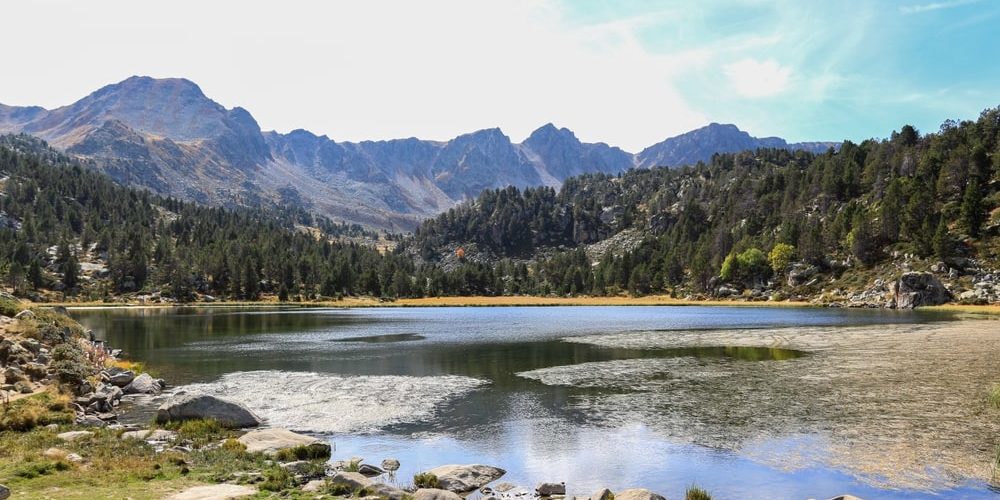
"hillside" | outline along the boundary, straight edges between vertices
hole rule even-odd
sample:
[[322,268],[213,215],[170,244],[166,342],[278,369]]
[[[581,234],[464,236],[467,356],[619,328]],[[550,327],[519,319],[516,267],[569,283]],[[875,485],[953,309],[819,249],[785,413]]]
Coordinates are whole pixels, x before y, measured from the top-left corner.
[[922,136],[908,125],[887,140],[845,144],[821,154],[772,149],[714,156],[710,162],[677,169],[634,170],[618,175],[594,174],[568,179],[559,191],[549,188],[493,190],[422,225],[401,251],[449,269],[478,263],[488,269],[479,293],[584,294],[598,295],[668,293],[682,296],[743,294],[753,298],[790,298],[860,306],[893,306],[894,287],[901,275],[913,271],[933,271],[933,275],[914,273],[915,286],[934,290],[940,300],[995,303],[1000,297],[996,270],[1000,260],[1000,175],[1000,109],[989,109],[975,121],[946,122],[938,132]]
[[634,155],[605,143],[581,143],[572,131],[546,124],[521,143],[515,143],[499,129],[480,130],[442,142],[412,138],[384,141],[341,142],[300,129],[286,134],[262,131],[250,113],[242,108],[227,109],[206,96],[191,80],[134,77],[102,88],[72,104],[51,110],[0,105],[0,133],[27,133],[43,139],[65,153],[83,159],[124,185],[147,188],[158,194],[215,206],[252,208],[271,202],[300,207],[323,216],[377,228],[411,230],[419,223],[489,188],[546,186],[559,187],[566,178],[587,173],[618,173],[637,166],[675,166],[709,160],[713,154],[769,147],[822,152],[830,143],[789,144],[778,138],[757,139],[731,125],[714,124],[662,142]]

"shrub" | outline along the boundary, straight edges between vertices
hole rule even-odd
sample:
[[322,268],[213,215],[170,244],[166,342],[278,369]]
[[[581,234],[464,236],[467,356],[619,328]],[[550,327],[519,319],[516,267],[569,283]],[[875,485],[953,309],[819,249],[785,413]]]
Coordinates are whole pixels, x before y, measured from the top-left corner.
[[712,500],[711,495],[705,490],[696,486],[692,486],[686,489],[685,500]]
[[268,491],[277,492],[295,487],[295,477],[287,470],[279,466],[273,466],[263,470],[263,476],[264,480],[259,484],[260,491]]
[[414,484],[419,488],[439,488],[439,482],[437,477],[434,473],[425,472],[414,475]]
[[6,296],[0,296],[0,315],[12,317],[24,309],[20,301],[12,297]]
[[181,422],[177,428],[178,436],[184,439],[188,439],[196,443],[206,443],[218,439],[226,431],[222,425],[215,419],[195,419]]
[[51,367],[60,382],[74,386],[81,384],[86,378],[93,374],[93,369],[84,352],[80,345],[76,341],[62,342],[54,348],[51,355],[52,359]]
[[275,458],[280,461],[285,461],[308,460],[329,458],[329,453],[317,447],[303,446],[301,445],[290,448],[279,450],[276,454]]

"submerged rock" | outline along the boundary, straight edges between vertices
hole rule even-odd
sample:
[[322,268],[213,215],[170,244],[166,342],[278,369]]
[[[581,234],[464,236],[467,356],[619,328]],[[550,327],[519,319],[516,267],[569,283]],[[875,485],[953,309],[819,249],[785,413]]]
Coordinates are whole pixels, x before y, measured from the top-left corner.
[[462,500],[461,496],[451,491],[441,489],[421,488],[412,494],[413,500]]
[[213,418],[225,426],[235,428],[255,427],[261,424],[262,420],[242,404],[209,395],[180,395],[172,398],[161,405],[157,410],[156,419],[158,423],[196,419]]
[[387,471],[394,472],[400,468],[400,463],[398,459],[392,458],[386,458],[381,463],[382,468]]
[[649,490],[640,488],[633,489],[629,489],[619,492],[614,495],[614,500],[667,500],[663,496],[656,494]]
[[272,428],[251,431],[238,438],[238,441],[246,446],[248,452],[261,452],[267,455],[274,455],[283,450],[301,447],[308,448],[310,458],[330,457],[331,448],[329,444],[319,439],[309,436],[295,433],[286,429]]
[[476,464],[464,465],[456,465],[452,464],[437,467],[426,472],[436,475],[441,488],[454,492],[463,493],[475,490],[503,476],[507,471],[496,467]]

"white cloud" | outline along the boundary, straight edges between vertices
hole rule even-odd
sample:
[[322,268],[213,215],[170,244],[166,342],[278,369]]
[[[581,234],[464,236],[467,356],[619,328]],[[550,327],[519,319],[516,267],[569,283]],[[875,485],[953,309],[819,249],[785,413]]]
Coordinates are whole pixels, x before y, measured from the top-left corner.
[[755,98],[768,97],[782,93],[788,88],[792,72],[790,68],[784,67],[771,59],[760,61],[751,58],[747,58],[724,66],[723,71],[735,91],[742,97]]
[[898,9],[905,14],[913,14],[933,11],[958,7],[979,2],[979,0],[950,0],[952,1],[947,1],[924,4],[902,6]]
[[45,19],[47,36],[39,36],[36,22],[9,23],[0,33],[0,44],[31,48],[7,52],[4,63],[10,70],[0,81],[0,103],[53,107],[67,104],[102,86],[138,73],[158,77],[186,77],[201,85],[207,95],[227,106],[245,106],[266,130],[302,128],[340,140],[380,139],[413,136],[440,140],[481,128],[499,126],[515,140],[521,140],[535,128],[549,121],[575,130],[582,140],[601,140],[633,151],[709,121],[691,108],[673,85],[684,75],[694,54],[664,55],[647,51],[626,24],[574,25],[563,20],[556,0],[487,2],[461,0],[332,2],[205,1],[143,2],[116,0],[87,5],[74,0],[16,2],[4,10],[10,19]]

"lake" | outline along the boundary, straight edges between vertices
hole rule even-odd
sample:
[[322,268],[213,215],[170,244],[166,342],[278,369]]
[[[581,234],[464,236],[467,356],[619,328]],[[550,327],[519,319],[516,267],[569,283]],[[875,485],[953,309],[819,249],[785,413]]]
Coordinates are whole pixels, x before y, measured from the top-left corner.
[[515,307],[330,309],[234,308],[74,309],[71,314],[112,346],[121,348],[176,389],[215,394],[242,401],[273,425],[327,436],[334,447],[334,460],[361,456],[374,465],[391,456],[403,463],[395,482],[407,484],[413,473],[445,463],[485,463],[509,470],[503,481],[531,487],[542,481],[566,481],[569,495],[587,495],[600,488],[645,487],[675,499],[694,483],[722,498],[827,498],[847,492],[864,498],[994,497],[988,483],[1000,433],[1000,412],[986,405],[985,392],[1000,379],[1000,321],[954,319],[939,313],[796,308],[664,307]]

